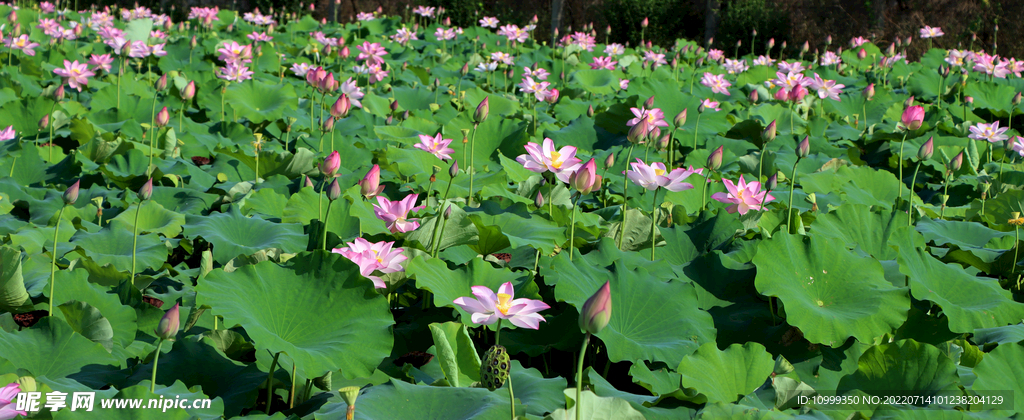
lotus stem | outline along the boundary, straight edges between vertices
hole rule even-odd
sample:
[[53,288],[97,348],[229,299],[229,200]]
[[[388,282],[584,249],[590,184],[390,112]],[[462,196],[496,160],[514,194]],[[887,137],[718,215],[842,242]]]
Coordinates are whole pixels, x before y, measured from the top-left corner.
[[941,207],[940,208],[940,220],[944,220],[944,210],[946,206],[946,202],[948,199],[948,188],[949,178],[953,176],[952,172],[947,174],[944,178],[944,190]]
[[657,203],[656,199],[657,197],[658,189],[654,189],[652,196],[652,210],[651,215],[652,219],[651,228],[651,239],[652,243],[651,248],[651,261],[655,260],[656,239],[657,227],[656,223]]
[[580,355],[578,361],[576,384],[576,407],[575,405],[576,420],[581,420],[581,411],[582,407],[581,400],[582,375],[585,353],[591,337],[591,333],[587,332],[580,350]]
[[699,125],[701,114],[702,113],[698,113],[695,126],[694,135],[693,150],[695,151],[697,148],[698,133],[699,129]]
[[323,222],[322,227],[322,236],[321,249],[327,250],[326,244],[327,230],[327,221],[329,220],[329,216],[331,208],[333,201],[329,201],[326,212]]
[[903,174],[902,169],[904,145],[909,132],[909,128],[905,133],[901,142],[901,143],[898,165],[898,171],[899,175],[898,184],[898,195],[897,202],[902,198],[903,182]]
[[919,161],[915,168],[914,173],[912,177],[912,182],[910,185],[911,191],[911,195],[909,198],[908,223],[908,227],[912,225],[914,206],[913,198],[913,194],[914,188],[916,184],[916,178],[921,165],[924,161]]
[[133,286],[136,270],[136,256],[138,233],[138,220],[142,205],[146,202],[144,201],[140,201],[135,215],[133,229],[133,248],[132,252],[131,279]]
[[572,212],[570,229],[569,248],[570,262],[573,261],[573,255],[575,232],[575,224],[577,208],[580,199],[582,195],[578,193],[574,202],[572,206]]
[[149,169],[152,173],[153,162],[154,148],[154,144],[155,134],[153,134],[153,127],[155,127],[156,120],[155,119],[155,108],[157,101],[157,97],[159,94],[158,92],[154,94],[154,98],[152,107],[151,112],[151,124],[153,124],[148,131],[151,135],[150,140],[150,144]]
[[117,97],[116,102],[118,109],[120,106],[120,94],[121,78],[123,77],[124,67],[124,60],[123,55],[120,61],[117,78],[117,84],[116,93]]
[[293,363],[291,375],[291,388],[289,394],[289,409],[294,408],[295,390],[296,382],[296,365],[293,359]]
[[508,388],[509,392],[510,399],[511,413],[511,420],[516,420],[515,407],[515,401],[512,383],[512,377],[511,372],[507,379]]
[[17,159],[16,155],[14,158],[13,156],[12,164],[10,172],[9,177],[13,177],[15,166]]
[[787,210],[787,228],[792,228],[792,222],[791,224],[792,214],[792,209],[795,186],[796,176],[797,171],[797,167],[799,160],[799,156],[797,160],[794,164],[790,179],[790,192],[788,205]]
[[[621,251],[625,230],[626,216],[628,196],[628,182],[627,171],[623,171],[623,202],[621,211],[622,213],[622,222],[620,228],[620,234],[618,240],[617,248]],[[626,163],[627,169],[635,145],[631,143],[627,156]]]
[[868,126],[868,118],[866,112],[866,99],[864,103],[862,106],[862,115],[864,120],[865,128],[865,129],[864,133],[866,137]]
[[443,213],[443,207],[449,195],[450,189],[454,181],[452,178],[446,188],[443,199],[439,203],[435,221],[434,231],[431,237],[432,239],[432,249],[431,256],[436,258],[439,251],[439,246],[440,238],[438,237],[439,233],[443,233],[442,225]]
[[226,83],[222,90],[221,113],[221,123],[222,131],[226,131],[225,103],[226,91],[227,86]]
[[469,191],[467,197],[467,206],[472,206],[472,201],[474,188],[475,168],[475,139],[478,129],[479,123],[474,123],[472,136],[470,142],[470,164],[467,170],[470,176],[470,182]]
[[271,407],[273,392],[273,375],[275,371],[278,364],[278,360],[280,355],[280,351],[274,354],[272,363],[268,374],[267,385],[267,406],[266,413],[269,415],[271,412]]
[[154,355],[154,359],[152,371],[151,376],[151,393],[155,393],[156,378],[158,363],[159,356],[161,352],[162,347],[163,339],[158,340],[158,346]]
[[706,166],[704,168],[708,170],[708,176],[706,176],[703,182],[702,189],[702,204],[701,211],[703,212],[706,208],[708,202],[706,196],[707,184],[710,182],[713,171],[710,167]]
[[49,307],[48,312],[49,316],[53,316],[53,310],[52,312],[54,297],[55,276],[57,252],[57,243],[60,223],[64,211],[66,207],[66,203],[59,211],[54,233],[51,267],[50,286]]

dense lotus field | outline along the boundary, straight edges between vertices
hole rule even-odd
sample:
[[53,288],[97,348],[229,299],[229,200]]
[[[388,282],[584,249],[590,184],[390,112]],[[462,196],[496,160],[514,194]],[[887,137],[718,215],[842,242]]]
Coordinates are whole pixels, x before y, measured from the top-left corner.
[[[207,419],[221,418],[390,419],[982,418],[1024,417],[1024,312],[1019,227],[1024,221],[1024,138],[1019,137],[1023,64],[990,51],[944,50],[940,29],[925,27],[916,42],[936,43],[918,61],[907,60],[899,45],[862,39],[781,50],[753,36],[763,56],[726,59],[722,50],[682,40],[670,48],[595,43],[607,36],[589,27],[553,42],[533,38],[531,23],[482,18],[478,27],[453,28],[439,9],[419,8],[403,18],[363,12],[355,23],[329,24],[296,15],[194,8],[184,23],[144,9],[75,12],[44,3],[31,8],[0,5],[4,46],[0,51],[0,383],[0,418]],[[54,393],[95,392],[95,398],[212,398],[209,408],[75,410],[46,402]],[[36,411],[18,409],[16,401],[32,391],[43,396]]]

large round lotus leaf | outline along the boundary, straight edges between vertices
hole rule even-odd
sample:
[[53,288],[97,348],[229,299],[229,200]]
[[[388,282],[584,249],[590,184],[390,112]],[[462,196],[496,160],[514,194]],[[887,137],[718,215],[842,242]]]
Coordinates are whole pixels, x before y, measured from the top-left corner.
[[109,321],[94,307],[84,302],[76,301],[70,301],[57,306],[64,316],[64,320],[68,322],[74,331],[91,340],[100,344],[109,351],[113,348],[113,330]]
[[778,297],[783,303],[788,323],[799,328],[810,342],[834,346],[840,345],[852,336],[863,342],[871,342],[873,338],[896,329],[906,320],[911,303],[906,290],[894,287],[884,279],[883,267],[871,257],[859,257],[846,249],[844,241],[814,236],[806,240],[804,236],[779,233],[772,238],[759,244],[753,262],[757,269],[755,284],[758,291],[764,295]]
[[0,310],[8,311],[12,311],[25,308],[30,305],[30,297],[25,287],[24,279],[22,275],[21,251],[5,246],[0,247]]
[[1002,232],[990,229],[981,224],[959,221],[928,219],[923,219],[917,222],[916,228],[928,242],[933,242],[938,245],[952,244],[961,248],[984,247],[994,239],[1013,235],[1012,232]]
[[567,253],[562,253],[553,259],[550,271],[546,271],[546,276],[556,279],[555,294],[557,299],[571,304],[578,308],[607,281],[611,282],[612,313],[609,324],[597,335],[608,348],[608,356],[613,362],[624,361],[647,360],[664,362],[670,366],[677,366],[684,356],[690,354],[703,344],[714,341],[715,331],[711,315],[698,309],[696,292],[692,283],[677,280],[669,281],[660,280],[643,268],[630,269],[620,262],[616,262],[611,270],[584,263],[577,250],[572,252],[577,252],[576,261],[570,262]]
[[878,345],[870,348],[859,358],[857,371],[842,378],[838,386],[838,392],[843,393],[856,389],[872,395],[884,396],[889,395],[937,395],[945,391],[958,391],[959,379],[956,364],[937,347],[908,339],[892,343]]
[[[120,271],[130,271],[132,267],[133,247],[134,234],[119,225],[112,225],[95,233],[90,233],[86,231],[79,231],[71,238],[71,242],[79,249],[79,253],[91,259],[99,265],[111,264]],[[136,273],[140,272],[147,268],[157,268],[162,266],[167,258],[168,252],[167,246],[163,243],[158,234],[144,234],[140,233],[137,238],[137,248],[134,249],[136,261]]]
[[[54,305],[56,307],[65,303],[75,301],[80,301],[88,304],[100,312],[104,318],[108,320],[113,330],[112,340],[114,344],[127,348],[136,338],[138,314],[132,307],[122,304],[117,295],[109,292],[110,288],[104,287],[89,281],[89,273],[83,269],[77,269],[72,271],[62,270],[56,271],[56,281]],[[55,311],[54,317],[63,317],[63,311]],[[48,296],[48,288],[44,290],[44,294]]]
[[[632,407],[629,402],[623,399],[614,397],[601,397],[588,390],[581,391],[582,404],[575,404],[575,387],[563,390],[567,400],[573,401],[572,406],[567,409],[561,408],[548,415],[545,420],[579,419],[594,420],[644,420],[645,416]],[[582,405],[582,410],[577,417],[576,410]]]
[[[147,201],[143,203],[141,211],[138,214],[138,233],[152,232],[161,234],[168,238],[176,237],[180,233],[185,222],[185,215],[168,210],[158,203],[154,201]],[[120,222],[127,231],[133,232],[138,203],[130,207],[111,220],[111,222]]]
[[538,370],[533,368],[524,368],[518,360],[512,359],[511,364],[512,368],[510,374],[512,381],[515,398],[523,404],[525,413],[533,415],[540,416],[564,406],[565,400],[561,393],[567,386],[567,380],[561,377],[547,378]]
[[981,328],[992,328],[1017,323],[1024,317],[1024,304],[1013,301],[1011,293],[1001,287],[996,279],[974,276],[969,274],[959,265],[942,263],[931,256],[924,248],[923,240],[918,236],[911,236],[907,231],[897,231],[894,235],[894,242],[899,248],[898,264],[900,272],[908,276],[911,288],[911,293],[915,299],[930,301],[940,306],[944,315],[948,318],[950,331],[957,333],[969,333]]
[[987,395],[986,391],[1013,391],[1013,410],[1019,413],[1024,413],[1024,398],[1020,397],[1024,394],[1024,343],[1013,343],[1000,345],[984,356],[979,364],[972,370],[977,377],[971,388],[981,395]]
[[850,204],[841,206],[834,211],[818,217],[813,224],[813,235],[827,236],[842,241],[849,249],[858,248],[880,260],[890,260],[896,258],[896,251],[888,246],[888,240],[891,234],[894,222],[901,221],[905,222],[905,218],[894,218],[889,211],[880,210],[872,211],[871,207],[865,205]]
[[59,379],[79,372],[85,367],[91,365],[111,365],[116,366],[119,362],[98,343],[93,342],[77,333],[64,321],[47,317],[42,319],[32,328],[10,333],[0,331],[0,358],[20,369],[25,369],[34,376],[45,376],[51,379]]
[[293,253],[306,249],[307,239],[300,224],[290,224],[274,223],[255,217],[248,218],[240,214],[236,207],[229,212],[213,214],[204,217],[188,216],[188,223],[184,226],[185,236],[192,238],[200,236],[214,245],[213,251],[214,259],[219,263],[223,264],[240,255],[250,255],[260,250],[271,248],[278,248],[285,252]]
[[503,209],[496,201],[486,201],[472,211],[468,212],[469,217],[477,224],[497,227],[503,235],[507,237],[512,247],[530,246],[545,253],[553,252],[556,245],[564,243],[566,239],[566,229],[548,220],[531,213],[525,204],[518,203]]
[[587,69],[588,70],[580,70],[574,73],[572,77],[576,81],[586,90],[591,93],[598,94],[605,94],[614,92],[613,86],[618,89],[618,80],[611,71]]
[[390,327],[394,322],[385,299],[374,291],[371,283],[361,278],[356,267],[341,255],[331,254],[320,260],[322,253],[316,253],[293,258],[294,267],[286,268],[269,261],[254,265],[247,265],[233,272],[213,271],[196,286],[198,305],[211,305],[213,314],[223,316],[226,325],[240,324],[253,340],[259,351],[284,352],[294,361],[304,377],[318,377],[328,371],[341,370],[345,377],[368,376],[391,351],[393,340]]
[[734,402],[761,386],[772,373],[775,364],[771,356],[762,344],[750,342],[743,345],[733,344],[724,350],[719,350],[715,342],[703,344],[695,353],[684,358],[676,371],[682,376],[681,383],[684,388],[692,388],[705,396],[707,402]]
[[297,97],[293,87],[289,84],[278,84],[274,85],[254,80],[241,83],[233,83],[229,86],[225,95],[226,102],[237,112],[239,117],[243,117],[254,123],[258,123],[279,119],[284,113],[286,108],[297,109]]
[[[363,391],[356,403],[356,418],[363,420],[382,420],[405,419],[430,420],[504,420],[510,417],[510,407],[507,390],[503,389],[491,392],[484,388],[458,388],[415,385],[393,380],[386,384],[375,386]],[[345,418],[347,405],[339,396],[335,395],[313,415],[316,420],[331,420]],[[516,409],[517,415],[523,413],[524,406],[517,404]]]

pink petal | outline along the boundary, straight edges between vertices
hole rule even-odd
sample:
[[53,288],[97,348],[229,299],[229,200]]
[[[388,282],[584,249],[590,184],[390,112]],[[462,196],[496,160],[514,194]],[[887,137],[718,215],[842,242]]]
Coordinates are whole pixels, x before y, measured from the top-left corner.
[[484,325],[489,325],[495,323],[499,318],[498,313],[485,314],[481,313],[473,313],[471,316],[471,321],[473,324]]
[[471,298],[467,297],[459,297],[452,302],[454,303],[465,311],[469,313],[488,313],[493,311],[493,308],[488,308],[476,299]]
[[530,314],[513,316],[509,319],[512,324],[518,327],[523,328],[533,329],[535,330],[539,329],[539,323],[546,320],[541,315],[534,313]]
[[485,286],[471,286],[472,294],[478,298],[481,304],[490,309],[489,311],[493,312],[497,302],[497,297],[495,293],[489,288]]
[[514,290],[513,286],[511,282],[506,282],[500,286],[498,290],[499,290],[498,293],[502,293],[511,296],[509,297],[514,296]]

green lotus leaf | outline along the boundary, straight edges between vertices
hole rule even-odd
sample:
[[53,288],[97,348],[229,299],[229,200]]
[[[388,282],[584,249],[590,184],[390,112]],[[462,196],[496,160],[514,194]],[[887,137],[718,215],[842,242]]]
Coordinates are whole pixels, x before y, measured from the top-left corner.
[[222,264],[240,255],[249,255],[263,249],[278,248],[286,252],[297,252],[305,249],[308,237],[303,233],[301,225],[290,223],[274,223],[255,217],[248,218],[240,214],[236,206],[228,212],[213,214],[203,217],[189,215],[186,219],[188,223],[184,227],[184,236],[192,238],[200,236],[214,245],[213,252],[215,261]]
[[[304,187],[297,193],[290,196],[285,204],[281,218],[283,223],[293,224],[297,223],[303,225],[308,224],[315,220],[319,220],[326,215],[329,201],[325,194],[318,195],[314,189]],[[343,239],[351,238],[357,236],[360,231],[360,226],[375,226],[379,224],[382,228],[382,231],[386,231],[384,222],[378,219],[364,220],[354,217],[350,212],[351,206],[347,200],[337,200],[330,205],[331,209],[327,226],[329,232],[337,235]]]
[[552,253],[556,246],[565,242],[566,229],[546,219],[530,214],[525,204],[515,204],[503,209],[498,206],[496,202],[486,201],[479,207],[468,212],[469,218],[474,221],[474,224],[497,227],[509,240],[512,248],[517,248],[523,246],[530,246],[545,253]]
[[1019,342],[1000,345],[984,356],[973,371],[977,378],[971,388],[980,395],[992,395],[984,391],[1012,391],[1013,403],[1012,409],[1018,413],[1024,413],[1024,399],[1015,397],[1024,393],[1024,344]]
[[902,218],[895,218],[891,212],[881,210],[873,211],[869,206],[852,204],[848,204],[839,207],[832,212],[818,217],[813,224],[813,235],[819,235],[836,239],[844,243],[847,248],[858,248],[879,260],[890,260],[896,258],[896,251],[888,246],[888,240],[894,227],[893,223],[906,220]]
[[703,394],[707,402],[737,402],[742,396],[752,392],[762,385],[772,372],[775,364],[771,355],[766,351],[764,346],[758,343],[734,344],[721,351],[713,341],[700,346],[697,351],[683,359],[676,371],[682,376],[681,383],[684,388],[692,388]]
[[587,69],[588,70],[580,70],[572,74],[573,80],[579,83],[586,91],[595,94],[606,94],[613,93],[618,87],[618,78],[615,77],[612,71]]
[[[141,210],[138,211],[138,231],[140,234],[148,232],[158,233],[163,235],[168,238],[174,238],[180,233],[185,222],[185,215],[168,210],[158,203],[151,201],[142,202]],[[135,204],[123,211],[110,222],[119,222],[126,230],[131,232],[134,231],[134,222],[139,204]]]
[[[138,385],[120,390],[113,398],[120,399],[127,399],[129,403],[136,402],[141,402],[141,408],[131,409],[109,409],[103,410],[97,398],[92,412],[79,409],[75,411],[64,409],[53,414],[53,420],[70,420],[95,418],[95,412],[102,411],[104,419],[119,420],[144,420],[153,419],[186,420],[191,418],[190,413],[183,409],[175,407],[164,410],[161,405],[153,409],[146,409],[151,399],[162,402],[158,395],[151,393],[148,386]],[[169,403],[175,402],[175,395],[169,395]],[[70,407],[72,397],[68,396],[67,400]]]
[[[261,150],[259,164],[260,178],[267,179],[274,175],[282,175],[289,178],[297,178],[303,175],[312,175],[316,173],[316,167],[317,156],[307,148],[298,148],[294,153],[286,152],[276,152],[269,150]],[[250,181],[256,172],[256,160],[254,152],[247,148],[245,150],[227,149],[216,149],[217,155],[233,158],[244,164],[248,171],[238,171]]]
[[784,306],[788,323],[800,329],[809,341],[836,347],[852,336],[863,342],[871,342],[873,338],[896,329],[906,320],[911,302],[905,289],[894,287],[884,279],[883,267],[871,257],[860,257],[847,250],[844,242],[832,238],[813,236],[807,240],[802,236],[780,233],[758,244],[753,263],[757,268],[755,286],[762,295],[778,297]]
[[963,249],[985,247],[994,239],[1011,236],[1011,232],[1002,232],[988,228],[980,224],[960,221],[929,219],[919,220],[916,227],[928,242],[933,242],[938,245],[945,245],[950,244],[955,245]]
[[680,281],[666,281],[659,279],[643,268],[630,269],[621,262],[615,262],[610,270],[588,264],[575,264],[569,261],[568,255],[561,253],[553,259],[547,276],[556,279],[555,297],[578,308],[607,281],[611,281],[611,294],[614,307],[609,324],[597,335],[608,347],[608,357],[615,362],[621,361],[647,360],[664,362],[670,366],[676,366],[686,356],[705,343],[714,341],[715,333],[711,316],[698,308],[696,291],[691,283]]
[[[569,146],[577,147],[581,159],[587,151],[594,151],[599,140],[594,125],[595,120],[584,116],[580,116],[561,129],[556,131],[546,131],[545,135],[551,138],[558,147]],[[517,161],[516,165],[522,166]]]
[[[536,287],[528,274],[514,272],[506,268],[494,268],[490,263],[478,258],[471,260],[466,267],[450,270],[444,261],[434,258],[429,259],[423,256],[416,256],[406,263],[406,273],[410,278],[415,278],[418,286],[433,293],[435,306],[457,308],[465,323],[471,326],[469,314],[453,304],[454,299],[461,297],[473,297],[471,286],[484,286],[496,291],[504,282],[512,282],[516,293],[516,297],[539,299]],[[515,328],[510,324],[505,322],[503,326],[507,328]]]
[[540,416],[564,406],[565,400],[560,391],[565,389],[567,384],[566,379],[561,377],[547,378],[538,370],[533,368],[524,368],[518,360],[512,359],[511,364],[511,377],[514,390],[515,398],[523,403],[525,412],[531,415]]
[[[545,420],[579,419],[596,420],[643,420],[647,417],[632,407],[628,401],[614,397],[600,397],[588,390],[581,392],[581,404],[575,404],[575,388],[565,389],[564,393],[568,401],[572,401],[572,406],[567,409],[560,408],[547,416]],[[584,407],[577,417],[576,411],[580,406]]]
[[792,419],[793,416],[784,412],[777,411],[772,407],[768,409],[748,406],[749,405],[719,403],[707,404],[701,412],[701,419],[723,419],[746,420],[775,420]]
[[925,250],[921,239],[916,240],[907,232],[898,231],[894,236],[894,242],[899,248],[899,271],[908,276],[912,294],[915,299],[930,301],[940,306],[944,315],[949,318],[949,330],[955,333],[969,333],[980,328],[992,328],[1020,322],[1024,317],[1024,304],[1014,301],[1010,292],[1000,287],[998,280],[970,275],[959,265],[942,263],[934,258]]
[[233,272],[213,271],[196,287],[198,304],[211,305],[213,314],[223,316],[227,325],[240,324],[253,340],[259,351],[284,352],[295,361],[300,373],[306,377],[317,377],[328,371],[342,370],[345,377],[352,378],[371,374],[380,361],[390,353],[393,339],[389,328],[394,322],[384,298],[373,291],[372,283],[361,277],[356,267],[341,255],[331,254],[324,257],[319,253],[293,258],[294,267],[286,268],[272,262],[244,266]]
[[94,307],[84,302],[76,301],[70,301],[57,306],[64,316],[64,320],[68,322],[74,331],[91,340],[102,345],[109,352],[113,347],[113,330],[109,321]]
[[153,27],[153,21],[149,18],[142,19],[134,19],[127,23],[124,33],[125,40],[133,41],[142,41],[144,42],[148,40]]
[[934,346],[907,339],[892,343],[878,345],[870,348],[859,358],[857,371],[844,377],[839,383],[838,392],[843,393],[853,390],[860,390],[871,395],[883,396],[892,395],[918,395],[929,396],[948,391],[958,391],[959,380],[954,362]]
[[[681,418],[693,418],[696,414],[696,410],[688,407],[666,408],[655,406],[648,406],[655,403],[658,399],[655,397],[633,394],[616,389],[612,384],[595,372],[593,368],[587,367],[584,372],[584,376],[585,380],[589,381],[590,387],[597,396],[602,397],[611,397],[621,399],[627,401],[633,409],[637,410],[646,418],[650,420],[669,420]],[[570,397],[573,401],[575,397],[574,391]]]
[[[510,408],[507,391],[503,389],[492,392],[482,388],[456,388],[413,385],[395,379],[386,384],[372,387],[363,391],[357,401],[356,415],[361,419],[372,420],[410,419],[429,420],[504,420],[509,418]],[[316,420],[323,420],[344,418],[348,406],[339,396],[335,395],[313,415]],[[522,413],[524,407],[517,405],[516,413]]]
[[450,385],[454,387],[469,386],[472,382],[479,381],[480,367],[480,358],[468,333],[465,325],[453,322],[445,323],[431,323],[429,327],[440,364]]
[[988,328],[975,330],[971,341],[979,345],[991,343],[1003,344],[1024,341],[1024,324],[1012,325],[992,328]]
[[21,311],[31,306],[30,301],[30,297],[26,289],[24,280],[22,273],[21,252],[15,249],[3,245],[0,249],[0,310],[11,312]]
[[47,317],[40,320],[33,328],[10,333],[0,331],[0,357],[20,369],[25,369],[34,376],[45,376],[51,379],[60,379],[79,372],[88,365],[109,366],[116,366],[119,362],[98,343],[93,342],[77,333],[65,321]]
[[284,113],[286,108],[296,109],[298,104],[298,97],[290,84],[270,84],[255,80],[240,83],[232,83],[227,89],[225,100],[238,114],[253,123],[261,123],[265,121],[273,121],[279,119]]
[[158,268],[162,266],[168,255],[168,249],[157,234],[139,234],[136,238],[131,231],[119,226],[110,226],[95,233],[79,231],[71,238],[71,242],[82,256],[90,258],[99,265],[111,264],[120,271],[128,271],[132,270],[133,254],[133,241],[137,238],[137,245],[135,249],[136,273],[140,272],[148,268]]
[[[136,338],[138,315],[131,306],[123,305],[116,294],[109,293],[110,289],[90,282],[88,270],[76,269],[71,271],[61,270],[56,272],[56,281],[55,290],[56,298],[52,299],[56,307],[65,303],[78,301],[85,303],[94,308],[107,320],[113,331],[111,339],[113,343],[123,348],[127,348]],[[54,316],[60,318],[65,312],[55,310]],[[48,293],[48,289],[43,291]]]

